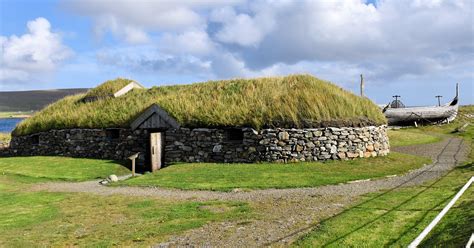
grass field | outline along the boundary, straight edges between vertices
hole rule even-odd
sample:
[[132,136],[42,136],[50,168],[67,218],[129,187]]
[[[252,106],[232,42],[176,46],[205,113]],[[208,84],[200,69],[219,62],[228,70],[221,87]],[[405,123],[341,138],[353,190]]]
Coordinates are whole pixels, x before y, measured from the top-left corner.
[[[433,182],[429,182],[421,186],[397,189],[380,193],[368,194],[353,206],[338,215],[320,223],[317,229],[302,238],[293,246],[312,247],[406,247],[431,221],[474,173],[474,164],[455,169],[447,176]],[[470,188],[442,221],[429,238],[424,243],[426,247],[464,247],[474,228],[474,188]]]
[[122,175],[130,173],[130,171],[116,162],[111,160],[86,159],[78,158],[56,157],[45,157],[9,157],[0,159],[0,173],[5,174],[10,174],[26,176],[34,178],[42,178],[60,180],[76,181],[81,180],[87,180],[99,178],[104,178],[111,174]]
[[[311,247],[315,246],[334,247],[406,247],[433,219],[474,173],[474,151],[473,147],[474,131],[472,124],[463,132],[452,132],[458,127],[466,123],[472,123],[473,119],[468,117],[474,115],[474,106],[465,106],[460,108],[460,114],[455,122],[446,125],[422,127],[416,130],[416,135],[427,133],[435,133],[462,137],[470,145],[471,149],[467,163],[457,168],[439,180],[428,182],[421,186],[397,189],[364,196],[360,201],[340,214],[324,221],[310,233],[299,240],[294,246]],[[428,237],[424,240],[420,247],[464,247],[474,229],[474,187],[471,186],[432,231]],[[410,144],[410,140],[405,138],[413,135],[413,130],[404,129],[391,138],[391,143],[400,144]],[[414,140],[419,139],[430,142],[431,138],[420,136]],[[410,133],[405,137],[404,132]]]
[[414,145],[433,143],[441,141],[442,138],[438,135],[429,134],[418,129],[400,129],[396,130],[389,130],[388,133],[389,138],[391,147]]
[[33,115],[33,112],[29,111],[19,111],[15,112],[0,112],[0,118],[24,118],[29,117]]
[[81,181],[125,171],[118,168],[119,165],[105,161],[59,158],[33,157],[31,158],[0,158],[0,247],[65,247],[78,246],[82,247],[139,246],[149,246],[164,240],[169,234],[176,234],[186,230],[199,227],[210,222],[217,221],[234,220],[251,216],[251,210],[247,203],[223,201],[197,202],[193,201],[177,202],[164,199],[120,196],[102,196],[74,193],[63,193],[31,192],[30,187],[34,184],[42,182],[62,180]]
[[346,161],[309,162],[286,164],[265,163],[257,164],[217,164],[209,163],[175,164],[153,173],[124,181],[119,185],[140,186],[156,186],[170,188],[227,191],[236,188],[249,189],[282,188],[313,187],[323,185],[342,183],[355,180],[381,177],[396,174],[403,174],[410,170],[418,168],[431,162],[429,159],[391,152],[390,156]]
[[[257,218],[259,213],[250,202],[214,201],[207,202],[185,201],[173,201],[166,199],[124,196],[102,196],[77,193],[32,192],[31,187],[37,183],[62,180],[73,181],[83,181],[114,174],[129,173],[126,169],[112,161],[50,157],[15,157],[0,159],[0,247],[60,247],[83,246],[99,247],[118,246],[133,246],[146,247],[166,240],[169,235],[176,234],[213,222],[246,221]],[[343,212],[320,223],[318,227],[293,245],[306,247],[321,246],[340,247],[407,246],[445,205],[474,172],[474,153],[471,149],[471,162],[452,171],[446,177],[415,187],[402,188],[365,195]],[[202,189],[229,190],[233,188],[296,187],[305,187],[356,179],[402,173],[429,161],[425,159],[393,153],[389,156],[349,161],[337,161],[326,163],[306,163],[286,165],[279,164],[267,165],[263,164],[243,165],[230,165],[192,164],[171,166],[161,171],[171,170],[159,181],[156,173],[127,181],[126,184],[139,180],[148,181],[155,185],[167,187],[164,183],[174,187]],[[423,243],[422,247],[462,247],[474,230],[474,191],[471,187],[443,219]],[[450,134],[452,130],[461,123],[453,123],[442,127],[426,127],[427,131],[460,136],[470,143],[474,136],[472,127],[463,133]],[[396,135],[392,142],[402,143],[403,135]],[[199,170],[202,165],[206,170]]]
[[127,126],[141,113],[152,104],[157,103],[172,116],[183,126],[194,127],[233,126],[245,126],[259,128],[266,126],[291,127],[309,126],[318,125],[325,121],[342,122],[346,125],[353,124],[384,124],[386,120],[378,107],[368,99],[357,96],[333,84],[308,75],[294,75],[285,77],[246,79],[239,79],[171,86],[154,87],[150,89],[136,89],[121,97],[103,99],[93,102],[85,103],[81,101],[85,94],[67,97],[47,107],[22,123],[14,130],[13,135],[23,135],[51,129],[76,128],[89,128],[122,127]]

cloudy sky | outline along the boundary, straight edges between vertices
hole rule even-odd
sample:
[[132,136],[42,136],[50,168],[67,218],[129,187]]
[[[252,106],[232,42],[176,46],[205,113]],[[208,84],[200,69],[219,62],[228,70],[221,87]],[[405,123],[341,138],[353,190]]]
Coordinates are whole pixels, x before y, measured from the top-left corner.
[[474,103],[474,21],[472,0],[332,0],[254,1],[236,0],[222,1],[214,0],[190,1],[156,0],[70,0],[66,1],[44,0],[0,0],[0,90],[17,90],[92,87],[108,79],[119,77],[133,78],[147,86],[193,82],[227,78],[284,75],[295,73],[309,73],[357,93],[360,73],[366,78],[366,94],[377,103],[387,103],[393,94],[399,94],[407,105],[426,105],[436,103],[435,95],[443,95],[446,102],[454,96],[455,82],[461,84],[461,103]]

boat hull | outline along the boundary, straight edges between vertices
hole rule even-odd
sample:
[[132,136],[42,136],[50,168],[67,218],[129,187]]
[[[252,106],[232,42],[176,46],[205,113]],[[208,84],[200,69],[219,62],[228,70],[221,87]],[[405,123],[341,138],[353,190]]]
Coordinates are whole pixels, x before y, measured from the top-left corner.
[[412,125],[416,122],[417,123],[436,123],[449,122],[453,121],[456,117],[458,112],[458,104],[454,105],[443,106],[423,107],[418,107],[396,108],[390,108],[386,109],[384,113],[388,121],[388,125]]

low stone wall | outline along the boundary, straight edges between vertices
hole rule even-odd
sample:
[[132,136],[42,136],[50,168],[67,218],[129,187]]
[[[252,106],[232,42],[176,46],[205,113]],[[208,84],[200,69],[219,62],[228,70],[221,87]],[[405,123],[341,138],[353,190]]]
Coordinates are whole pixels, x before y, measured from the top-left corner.
[[44,155],[54,155],[76,157],[125,160],[131,155],[137,152],[142,152],[142,160],[144,159],[143,155],[146,150],[147,139],[148,135],[146,131],[140,130],[132,131],[128,129],[112,129],[108,130],[102,129],[66,129],[64,130],[53,130],[25,136],[13,137],[10,143],[10,156],[17,156]]
[[334,159],[351,159],[361,157],[368,157],[383,156],[389,154],[389,144],[386,126],[373,127],[349,128],[328,128],[306,129],[265,129],[258,131],[248,128],[242,129],[243,138],[240,142],[226,140],[225,131],[220,129],[188,129],[184,128],[167,132],[165,153],[166,161],[171,162],[179,161],[190,162],[247,162],[266,161],[283,162],[312,161]]
[[[250,128],[236,129],[218,129],[198,128],[194,129],[184,128],[166,130],[165,135],[164,154],[165,162],[251,162],[264,161],[283,162],[312,161],[334,159],[351,159],[361,157],[368,157],[383,156],[389,153],[389,143],[386,131],[386,126],[375,127],[348,128],[282,129],[265,129],[258,131]],[[68,130],[54,130],[27,136],[13,137],[11,142],[10,155],[55,155],[122,160],[126,160],[128,156],[137,152],[142,152],[139,161],[143,163],[148,150],[149,134],[146,130],[113,129],[109,130],[99,129],[72,129]]]

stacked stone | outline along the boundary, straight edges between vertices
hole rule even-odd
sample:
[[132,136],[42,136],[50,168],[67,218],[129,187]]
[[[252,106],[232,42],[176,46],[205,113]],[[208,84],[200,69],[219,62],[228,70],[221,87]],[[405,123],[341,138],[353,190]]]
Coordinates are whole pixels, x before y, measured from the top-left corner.
[[101,129],[66,129],[64,130],[53,130],[25,136],[13,137],[11,141],[10,153],[14,156],[37,155],[53,155],[77,157],[122,160],[126,160],[128,156],[139,151],[143,153],[146,149],[147,132],[140,130],[132,131],[129,129],[115,129],[119,136],[113,139],[107,136],[107,130]]
[[195,129],[183,128],[166,131],[165,137],[165,148],[164,153],[166,162],[254,162],[259,160],[258,154],[256,149],[257,141],[255,137],[256,132],[250,128],[246,128],[242,129],[243,135],[243,140],[229,140],[225,129],[219,129],[197,128]]
[[[265,129],[258,131],[251,128],[241,128],[242,135],[240,140],[230,140],[228,129],[191,128],[170,129],[164,132],[164,158],[166,163],[177,162],[256,162],[260,161],[281,162],[312,161],[334,159],[350,159],[366,157],[385,156],[389,151],[389,144],[386,126],[355,128],[351,127],[343,128],[287,129]],[[54,130],[27,136],[13,137],[9,153],[14,156],[19,155],[60,155],[65,156],[125,160],[132,154],[140,151],[139,163],[143,163],[149,150],[149,132],[145,130],[115,129],[118,134],[113,139],[106,133],[110,130],[98,129],[70,129],[68,130]]]
[[294,129],[266,129],[262,131],[262,138],[258,143],[266,147],[266,151],[262,158],[267,161],[285,162],[304,161],[312,161],[334,159],[351,159],[361,157],[371,157],[388,155],[389,149],[389,143],[385,126],[379,127],[343,128]]

